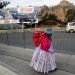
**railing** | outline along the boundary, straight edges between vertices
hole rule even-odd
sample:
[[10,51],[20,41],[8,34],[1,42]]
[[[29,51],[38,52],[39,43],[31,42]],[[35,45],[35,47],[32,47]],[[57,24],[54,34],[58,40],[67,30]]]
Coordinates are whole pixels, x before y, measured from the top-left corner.
[[25,30],[19,29],[15,29],[13,30],[7,30],[1,31],[0,29],[0,43],[6,44],[9,45],[22,47],[26,48],[27,47],[31,48],[32,47],[33,49],[32,38],[31,39],[32,35],[31,29],[23,29]]

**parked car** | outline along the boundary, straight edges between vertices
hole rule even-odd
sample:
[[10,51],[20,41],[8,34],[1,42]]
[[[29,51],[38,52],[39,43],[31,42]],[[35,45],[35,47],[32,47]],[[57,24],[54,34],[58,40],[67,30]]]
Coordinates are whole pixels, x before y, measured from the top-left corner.
[[75,22],[68,22],[66,26],[66,32],[70,32],[71,33],[75,32]]

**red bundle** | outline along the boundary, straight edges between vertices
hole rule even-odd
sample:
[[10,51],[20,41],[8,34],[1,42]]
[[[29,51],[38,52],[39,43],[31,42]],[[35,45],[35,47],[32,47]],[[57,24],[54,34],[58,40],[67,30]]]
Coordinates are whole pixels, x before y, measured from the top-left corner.
[[36,47],[38,47],[40,45],[42,37],[41,39],[41,35],[43,34],[43,31],[36,31],[34,32],[33,33],[33,42]]
[[51,45],[52,39],[47,37],[46,38],[45,37],[41,43],[41,49],[48,52],[49,49]]

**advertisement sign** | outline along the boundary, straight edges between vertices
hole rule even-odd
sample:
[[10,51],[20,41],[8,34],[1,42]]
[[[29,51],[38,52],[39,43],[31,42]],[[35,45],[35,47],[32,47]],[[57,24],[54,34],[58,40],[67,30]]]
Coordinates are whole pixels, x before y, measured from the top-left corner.
[[32,7],[19,7],[18,9],[18,13],[29,14],[29,13],[33,13],[34,12],[34,8]]

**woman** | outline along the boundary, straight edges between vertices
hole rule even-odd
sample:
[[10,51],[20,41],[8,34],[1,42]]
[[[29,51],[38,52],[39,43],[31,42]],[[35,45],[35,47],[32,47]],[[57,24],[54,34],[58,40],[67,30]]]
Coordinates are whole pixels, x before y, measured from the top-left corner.
[[40,72],[49,73],[47,72],[52,71],[56,69],[56,65],[55,60],[54,51],[52,45],[52,37],[51,39],[52,33],[52,29],[47,28],[49,29],[47,29],[43,32],[42,32],[40,37],[37,39],[41,41],[40,42],[38,46],[36,47],[36,51],[34,52],[33,57],[31,61],[30,66],[34,68],[36,71]]

